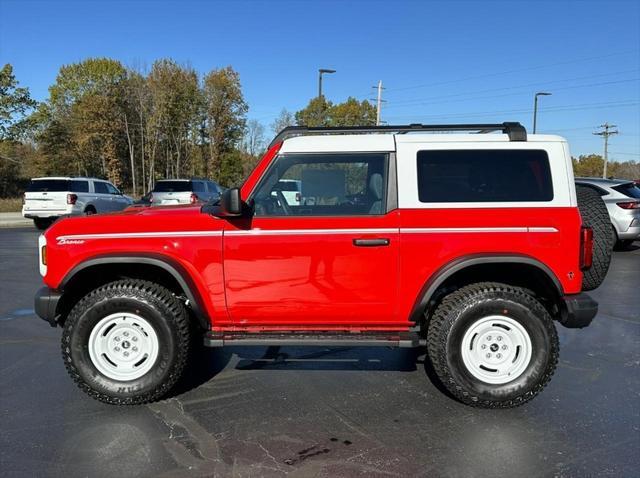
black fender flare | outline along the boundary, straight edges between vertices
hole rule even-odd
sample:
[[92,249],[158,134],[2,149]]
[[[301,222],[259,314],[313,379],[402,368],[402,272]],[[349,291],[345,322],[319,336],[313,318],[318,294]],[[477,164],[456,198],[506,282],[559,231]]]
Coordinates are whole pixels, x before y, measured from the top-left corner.
[[410,315],[409,320],[415,323],[419,323],[423,313],[434,294],[443,283],[454,274],[468,267],[486,264],[522,264],[535,267],[543,272],[553,283],[557,292],[560,297],[564,296],[564,291],[562,285],[557,277],[549,267],[535,258],[524,255],[480,254],[474,254],[460,257],[452,260],[433,273],[424,284],[415,302]]
[[140,264],[156,266],[161,268],[170,274],[176,281],[183,291],[189,302],[189,307],[194,314],[198,322],[205,330],[209,330],[211,326],[203,300],[192,278],[187,270],[177,261],[169,257],[159,254],[143,254],[137,253],[133,254],[100,255],[85,260],[73,267],[64,277],[58,286],[58,290],[64,291],[65,288],[79,272],[88,268],[99,265],[128,264]]

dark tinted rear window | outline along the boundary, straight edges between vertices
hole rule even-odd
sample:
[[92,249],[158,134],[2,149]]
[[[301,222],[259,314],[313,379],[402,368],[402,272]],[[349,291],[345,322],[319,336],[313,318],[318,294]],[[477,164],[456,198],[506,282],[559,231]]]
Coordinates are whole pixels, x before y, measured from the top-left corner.
[[109,194],[109,191],[107,187],[106,183],[98,181],[94,181],[94,187],[95,193],[102,194]]
[[161,181],[157,182],[152,192],[184,192],[191,191],[191,181]]
[[89,192],[89,185],[88,181],[80,180],[71,180],[73,181],[69,181],[69,187],[70,187],[69,191],[74,192]]
[[634,198],[640,199],[640,188],[633,183],[626,183],[613,187],[613,189],[629,197]]
[[26,192],[64,192],[69,191],[69,181],[62,179],[45,179],[41,180],[32,180],[27,188]]
[[419,151],[417,157],[419,200],[423,202],[504,202],[527,201],[549,201],[553,199],[553,189],[547,152],[539,150],[448,150],[444,151]]

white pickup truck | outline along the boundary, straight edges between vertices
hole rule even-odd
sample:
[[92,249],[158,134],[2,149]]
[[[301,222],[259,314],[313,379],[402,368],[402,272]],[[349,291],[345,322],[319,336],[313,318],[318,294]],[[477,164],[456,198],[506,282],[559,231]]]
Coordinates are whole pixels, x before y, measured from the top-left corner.
[[120,211],[132,204],[132,199],[122,193],[110,182],[96,178],[82,177],[47,177],[45,178],[33,178],[25,191],[22,215],[26,218],[33,219],[35,226],[39,229],[45,229],[50,226],[53,221],[62,216],[87,215],[105,212]]

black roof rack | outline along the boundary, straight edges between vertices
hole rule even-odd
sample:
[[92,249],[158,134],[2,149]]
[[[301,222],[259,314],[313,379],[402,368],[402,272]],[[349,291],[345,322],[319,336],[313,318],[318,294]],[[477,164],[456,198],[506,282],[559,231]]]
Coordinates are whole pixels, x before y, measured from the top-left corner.
[[476,131],[479,133],[487,133],[496,131],[500,131],[509,136],[510,141],[527,141],[527,135],[526,130],[523,125],[518,122],[505,122],[494,124],[452,124],[430,125],[417,124],[401,125],[363,126],[327,127],[290,126],[285,128],[274,138],[269,147],[290,137],[311,134],[337,134],[360,133],[391,132],[400,133],[426,131]]

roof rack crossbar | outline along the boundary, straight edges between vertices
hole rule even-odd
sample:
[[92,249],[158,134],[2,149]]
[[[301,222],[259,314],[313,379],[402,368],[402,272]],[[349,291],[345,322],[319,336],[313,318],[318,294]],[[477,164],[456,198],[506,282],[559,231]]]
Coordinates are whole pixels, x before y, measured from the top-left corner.
[[482,133],[500,131],[509,136],[510,141],[527,141],[527,132],[523,125],[518,122],[504,122],[493,124],[451,124],[429,125],[420,124],[398,125],[364,126],[322,127],[290,126],[285,128],[274,138],[269,147],[290,137],[308,134],[337,134],[360,133],[393,132],[402,134],[410,132],[425,131],[476,131]]

